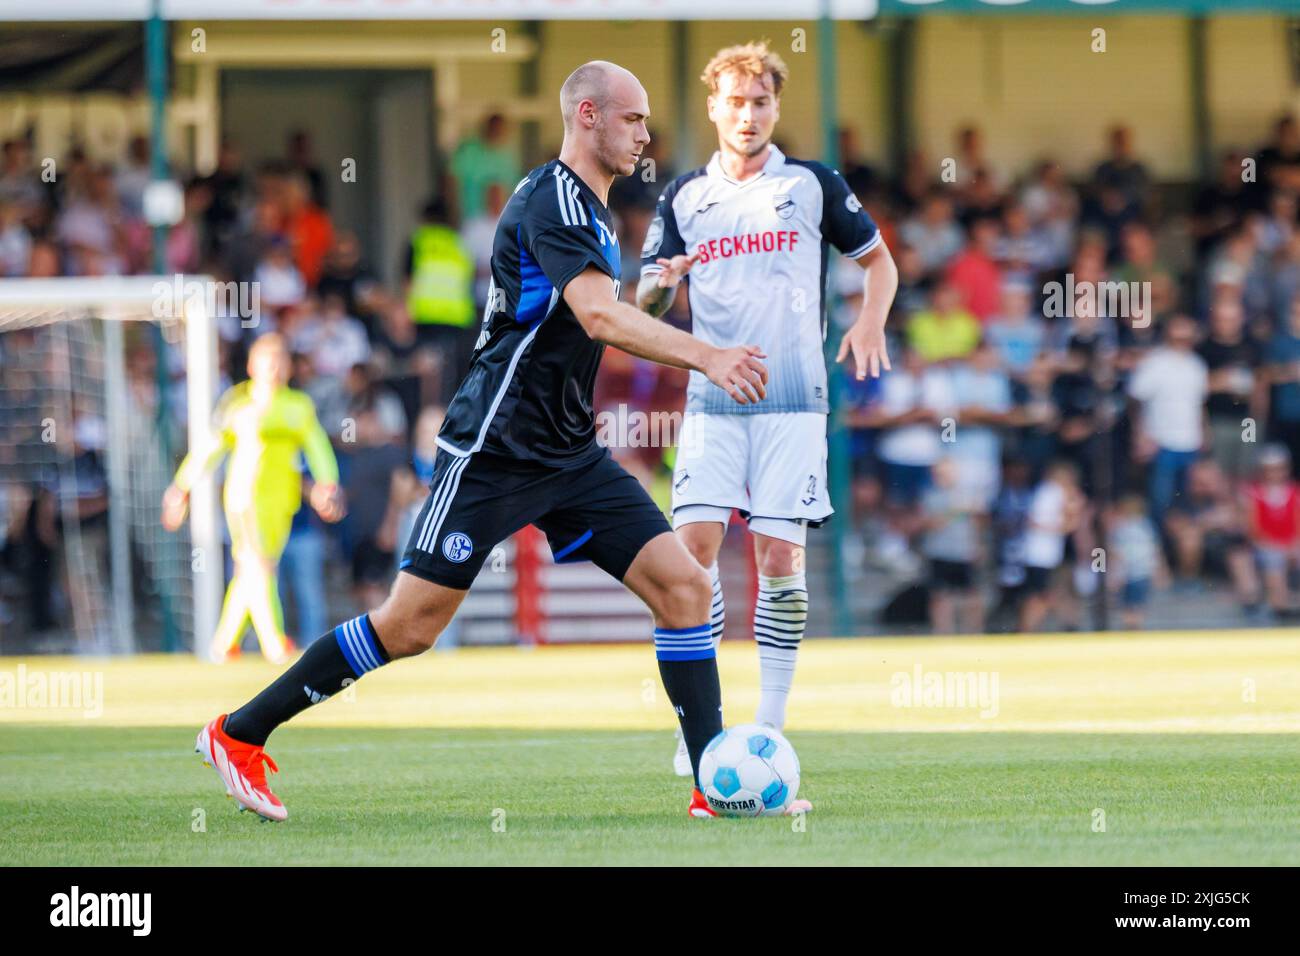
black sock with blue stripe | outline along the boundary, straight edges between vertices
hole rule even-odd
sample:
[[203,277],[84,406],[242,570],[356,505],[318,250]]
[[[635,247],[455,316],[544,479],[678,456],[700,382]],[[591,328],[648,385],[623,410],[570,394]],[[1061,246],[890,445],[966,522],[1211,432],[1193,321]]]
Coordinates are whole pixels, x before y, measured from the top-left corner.
[[368,616],[364,614],[342,624],[309,646],[298,661],[253,699],[227,717],[224,727],[225,732],[238,741],[262,746],[273,730],[309,706],[323,701],[369,672],[389,662],[389,656],[375,635]]
[[656,628],[653,633],[661,678],[668,696],[677,714],[697,786],[700,756],[707,745],[723,728],[720,682],[710,624],[706,622],[696,627],[679,629]]

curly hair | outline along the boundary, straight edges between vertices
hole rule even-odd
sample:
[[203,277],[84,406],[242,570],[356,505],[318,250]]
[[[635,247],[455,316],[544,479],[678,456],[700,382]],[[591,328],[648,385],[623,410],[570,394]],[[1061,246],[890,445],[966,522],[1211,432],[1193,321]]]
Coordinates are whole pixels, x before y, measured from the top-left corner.
[[718,92],[720,76],[727,73],[738,73],[742,76],[763,77],[770,74],[773,94],[779,97],[789,74],[786,64],[778,54],[769,49],[767,41],[757,41],[728,47],[718,51],[707,64],[700,78],[713,95]]

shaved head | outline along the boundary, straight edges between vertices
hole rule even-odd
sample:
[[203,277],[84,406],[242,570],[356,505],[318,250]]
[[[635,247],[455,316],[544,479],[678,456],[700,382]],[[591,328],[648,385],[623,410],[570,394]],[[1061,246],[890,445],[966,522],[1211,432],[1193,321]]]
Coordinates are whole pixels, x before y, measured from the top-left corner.
[[571,74],[562,85],[560,93],[564,135],[560,158],[591,183],[605,179],[607,184],[596,192],[604,197],[611,177],[632,175],[650,138],[646,123],[650,110],[646,91],[635,75],[616,64],[598,60],[583,64]]
[[562,118],[566,131],[571,128],[580,104],[585,100],[591,101],[599,113],[603,113],[614,98],[616,87],[626,89],[628,82],[638,89],[640,84],[631,72],[611,62],[596,60],[584,64],[571,73],[562,86],[560,93]]

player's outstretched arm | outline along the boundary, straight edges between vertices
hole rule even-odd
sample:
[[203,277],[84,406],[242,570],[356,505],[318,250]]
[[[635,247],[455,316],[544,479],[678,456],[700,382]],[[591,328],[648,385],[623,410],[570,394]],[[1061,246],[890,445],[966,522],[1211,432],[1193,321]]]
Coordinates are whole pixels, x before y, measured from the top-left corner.
[[615,298],[612,279],[598,268],[590,267],[565,285],[564,297],[579,322],[592,339],[660,364],[701,372],[740,404],[756,403],[766,397],[767,368],[760,360],[766,356],[758,346],[750,345],[719,349],[666,324],[647,322],[643,312]]

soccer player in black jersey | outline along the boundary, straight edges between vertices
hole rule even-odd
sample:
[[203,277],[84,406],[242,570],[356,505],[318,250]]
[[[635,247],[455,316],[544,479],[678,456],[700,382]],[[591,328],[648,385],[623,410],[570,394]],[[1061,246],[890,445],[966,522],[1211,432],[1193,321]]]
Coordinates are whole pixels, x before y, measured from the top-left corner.
[[[759,346],[716,348],[619,301],[620,254],[606,198],[615,175],[631,175],[648,140],[648,96],[634,75],[611,63],[593,60],[571,74],[559,92],[566,135],[559,158],[531,171],[517,186],[498,223],[493,249],[491,291],[471,366],[447,410],[428,499],[417,521],[391,593],[380,607],[343,623],[309,647],[293,666],[244,706],[205,725],[195,745],[241,806],[269,819],[284,820],[288,812],[266,783],[264,741],[277,726],[390,660],[416,655],[434,646],[494,545],[529,523],[544,531],[557,558],[589,559],[635,592],[653,612],[655,646],[661,677],[677,716],[696,772],[703,747],[722,729],[721,696],[710,625],[711,577],[681,544],[645,491],[596,441],[591,393],[605,344],[662,364],[698,371],[742,405],[764,399],[768,375]],[[698,817],[714,816],[700,794],[697,779],[688,813]]]

